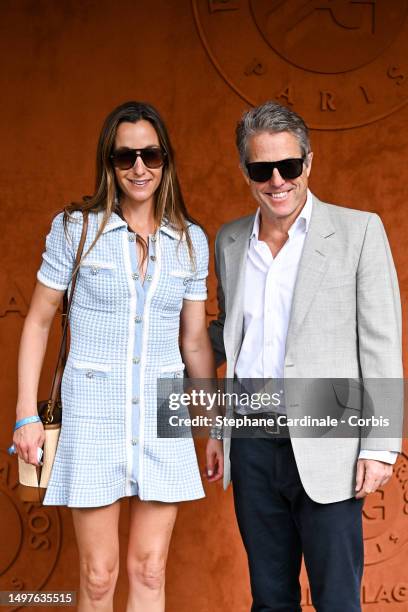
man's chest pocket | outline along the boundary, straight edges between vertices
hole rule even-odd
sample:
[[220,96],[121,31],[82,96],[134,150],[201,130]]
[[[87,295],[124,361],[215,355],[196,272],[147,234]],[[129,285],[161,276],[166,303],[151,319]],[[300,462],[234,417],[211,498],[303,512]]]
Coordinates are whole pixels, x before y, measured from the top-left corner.
[[81,264],[74,298],[77,304],[85,308],[100,311],[115,311],[120,301],[120,291],[118,275],[118,271],[115,264],[110,262],[96,261],[86,261]]

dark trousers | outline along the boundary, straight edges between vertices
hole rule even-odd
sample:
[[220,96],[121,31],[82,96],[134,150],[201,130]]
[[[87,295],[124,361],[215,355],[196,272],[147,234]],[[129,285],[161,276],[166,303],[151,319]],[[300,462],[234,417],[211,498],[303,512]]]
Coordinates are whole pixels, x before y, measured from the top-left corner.
[[231,443],[231,462],[235,509],[240,531],[248,557],[253,601],[251,612],[301,612],[299,575],[303,553],[310,586],[313,604],[317,612],[361,612],[360,590],[363,568],[362,501],[354,498],[335,503],[319,504],[309,498],[302,486],[294,457],[290,440],[232,438]]

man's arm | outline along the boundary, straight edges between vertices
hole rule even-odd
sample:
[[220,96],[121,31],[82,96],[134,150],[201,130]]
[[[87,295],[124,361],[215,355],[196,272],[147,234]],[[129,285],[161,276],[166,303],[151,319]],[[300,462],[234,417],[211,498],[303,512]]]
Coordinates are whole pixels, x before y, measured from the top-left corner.
[[357,271],[357,320],[359,344],[359,356],[363,378],[402,378],[401,305],[397,275],[387,237],[382,223],[378,215],[372,214],[367,224],[365,236]]
[[382,222],[377,215],[371,215],[367,227],[357,272],[357,323],[360,364],[365,391],[365,403],[362,416],[388,417],[391,424],[389,429],[373,427],[361,440],[361,451],[400,451],[401,447],[403,408],[403,378],[401,324],[401,307],[398,280],[389,245]]
[[223,336],[225,319],[225,298],[221,280],[220,269],[220,261],[221,255],[219,234],[218,232],[215,242],[215,268],[217,279],[217,291],[218,313],[217,319],[211,321],[208,330],[212,346],[215,356],[216,366],[218,367],[226,361],[226,356]]
[[361,449],[357,466],[356,489],[356,497],[362,497],[387,483],[392,474],[392,465],[396,460],[401,444],[402,420],[403,413],[402,376],[401,308],[397,276],[388,241],[380,217],[372,214],[368,222],[357,274],[357,320],[360,363],[366,390],[369,394],[372,414],[378,416],[385,416],[391,418],[391,436],[387,437],[386,433],[374,428],[361,439]]

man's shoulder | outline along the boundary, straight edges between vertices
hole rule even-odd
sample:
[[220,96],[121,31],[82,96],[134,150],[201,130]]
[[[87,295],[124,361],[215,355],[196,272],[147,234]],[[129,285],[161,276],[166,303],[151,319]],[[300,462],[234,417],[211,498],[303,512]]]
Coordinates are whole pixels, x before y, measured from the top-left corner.
[[315,210],[315,214],[321,218],[326,218],[335,229],[349,231],[356,231],[359,235],[362,231],[364,233],[369,223],[378,221],[381,226],[381,222],[379,217],[376,213],[343,206],[338,204],[323,202],[314,197]]
[[253,226],[255,215],[253,212],[252,214],[237,218],[222,225],[217,233],[217,241],[222,241],[229,237],[234,237],[242,232],[247,230]]

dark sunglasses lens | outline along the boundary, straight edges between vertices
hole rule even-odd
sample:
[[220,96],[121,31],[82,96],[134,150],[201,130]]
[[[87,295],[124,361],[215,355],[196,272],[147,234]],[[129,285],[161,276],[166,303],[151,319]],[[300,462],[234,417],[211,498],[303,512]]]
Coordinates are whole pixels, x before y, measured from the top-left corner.
[[265,182],[271,178],[274,164],[270,162],[255,162],[249,163],[247,165],[248,174],[251,180],[257,182]]
[[141,150],[141,156],[142,160],[146,167],[151,168],[157,168],[161,167],[164,163],[164,154],[162,150],[158,148],[148,148]]
[[135,162],[136,158],[136,154],[134,150],[127,150],[123,151],[119,151],[113,154],[112,158],[114,166],[120,169],[124,170],[132,168]]
[[276,166],[282,178],[287,179],[294,179],[300,176],[302,172],[303,168],[303,159],[287,159],[277,163]]
[[276,167],[283,179],[293,179],[298,177],[301,175],[303,167],[303,158],[297,159],[288,159],[277,162],[258,162],[248,163],[246,165],[250,179],[256,182],[265,182],[271,179],[274,167]]

